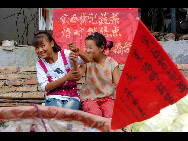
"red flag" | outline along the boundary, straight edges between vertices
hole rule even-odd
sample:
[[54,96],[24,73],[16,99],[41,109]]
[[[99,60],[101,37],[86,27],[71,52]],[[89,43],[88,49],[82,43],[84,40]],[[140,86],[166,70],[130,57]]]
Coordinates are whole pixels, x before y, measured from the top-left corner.
[[186,79],[176,66],[160,44],[154,37],[146,27],[140,20],[138,26],[131,49],[124,67],[119,83],[117,87],[116,95],[116,99],[113,112],[111,127],[113,130],[122,128],[132,123],[142,121],[152,117],[160,112],[160,109],[165,107],[176,102],[180,99],[184,97],[188,92],[188,82]]

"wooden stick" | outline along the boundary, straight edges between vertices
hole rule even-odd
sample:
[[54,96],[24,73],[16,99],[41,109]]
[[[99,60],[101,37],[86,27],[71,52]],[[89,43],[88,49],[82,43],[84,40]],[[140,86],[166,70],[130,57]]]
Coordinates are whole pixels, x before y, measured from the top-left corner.
[[0,96],[0,99],[7,99],[20,100],[24,100],[25,98],[25,100],[29,99],[36,100],[45,100],[45,97],[38,97],[40,98],[34,97],[26,97],[28,98],[24,97],[9,97],[11,96],[7,97]]
[[[31,103],[0,103],[0,107],[8,107],[21,106],[31,106]],[[42,104],[37,104],[40,105]]]
[[0,99],[0,103],[43,103],[46,101],[44,100],[16,100],[4,99]]

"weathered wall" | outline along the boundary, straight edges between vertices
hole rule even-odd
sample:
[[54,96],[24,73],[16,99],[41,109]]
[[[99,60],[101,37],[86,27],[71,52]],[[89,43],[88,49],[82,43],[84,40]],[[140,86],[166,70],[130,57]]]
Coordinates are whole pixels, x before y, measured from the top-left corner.
[[[35,66],[38,57],[35,52],[35,50],[33,46],[21,47],[4,47],[0,46],[0,66],[16,66],[20,67],[29,66]],[[166,51],[175,63],[176,64],[188,64],[188,41],[186,40],[182,40],[184,41],[176,41],[160,42]]]
[[38,13],[38,8],[0,8],[0,41],[5,40],[15,40],[20,45],[26,45],[31,44],[34,34],[36,34],[38,31],[38,23],[39,18]]
[[16,66],[20,67],[27,66],[35,66],[36,62],[38,58],[38,57],[35,52],[35,50],[33,46],[21,47],[4,47],[0,46],[0,66]]
[[160,41],[161,45],[163,46],[165,50],[169,55],[175,63],[176,64],[188,64],[188,40],[184,40],[180,41],[172,41],[164,42]]

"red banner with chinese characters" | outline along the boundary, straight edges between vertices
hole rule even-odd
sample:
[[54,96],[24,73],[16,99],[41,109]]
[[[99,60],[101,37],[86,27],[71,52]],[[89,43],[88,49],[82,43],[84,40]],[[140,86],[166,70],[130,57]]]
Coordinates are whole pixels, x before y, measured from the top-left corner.
[[188,92],[188,82],[180,71],[160,44],[146,27],[140,20],[138,26],[133,43],[122,73],[116,92],[116,98],[113,113],[111,125],[112,129],[119,129],[124,127],[130,124],[135,122],[139,122],[147,119],[159,113],[161,109],[171,104],[173,104],[185,96]]
[[114,42],[114,46],[111,52],[107,51],[105,53],[114,58],[119,64],[124,64],[130,50],[134,36],[137,26],[136,18],[138,17],[138,8],[65,8],[63,9],[54,9],[53,18],[53,36],[58,45],[65,49],[69,49],[68,44],[70,42],[75,42],[78,48],[84,51],[85,49],[85,40],[87,36],[95,32],[98,32],[104,35],[106,39]]

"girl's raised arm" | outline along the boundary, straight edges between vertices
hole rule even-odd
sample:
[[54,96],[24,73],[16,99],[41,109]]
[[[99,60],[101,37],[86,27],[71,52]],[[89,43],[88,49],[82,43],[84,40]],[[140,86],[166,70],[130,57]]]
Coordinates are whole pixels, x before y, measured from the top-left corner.
[[120,76],[118,68],[119,68],[119,65],[117,65],[114,70],[112,76],[113,74],[113,80],[117,88],[119,82]]
[[91,58],[84,52],[80,50],[78,49],[80,48],[76,48],[76,44],[74,42],[70,42],[69,45],[69,49],[74,52],[77,52],[78,53],[78,57],[79,55],[81,59],[86,63],[87,63],[91,62]]

